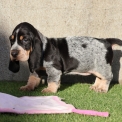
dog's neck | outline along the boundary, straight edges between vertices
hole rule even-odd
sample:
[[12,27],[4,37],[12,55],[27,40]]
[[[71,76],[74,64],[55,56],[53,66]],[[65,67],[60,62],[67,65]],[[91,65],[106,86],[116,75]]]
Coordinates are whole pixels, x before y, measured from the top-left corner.
[[45,36],[43,35],[41,35],[43,34],[38,31],[39,36],[42,42],[43,46],[42,45],[43,50],[45,50],[47,42],[47,40]]

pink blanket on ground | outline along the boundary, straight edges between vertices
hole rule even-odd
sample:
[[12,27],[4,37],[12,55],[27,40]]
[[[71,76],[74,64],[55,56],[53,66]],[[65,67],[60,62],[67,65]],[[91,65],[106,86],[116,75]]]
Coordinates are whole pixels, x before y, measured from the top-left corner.
[[7,112],[11,113],[24,114],[24,113],[29,114],[46,114],[63,113],[70,113],[72,112],[80,114],[88,115],[99,116],[108,117],[109,115],[109,113],[107,112],[101,112],[90,110],[81,110],[75,109],[75,107],[74,106],[70,104],[66,104],[65,102],[61,101],[61,99],[59,97],[55,96],[44,96],[34,97],[30,97],[26,96],[22,97],[19,98],[8,94],[2,93],[0,93],[0,112]]

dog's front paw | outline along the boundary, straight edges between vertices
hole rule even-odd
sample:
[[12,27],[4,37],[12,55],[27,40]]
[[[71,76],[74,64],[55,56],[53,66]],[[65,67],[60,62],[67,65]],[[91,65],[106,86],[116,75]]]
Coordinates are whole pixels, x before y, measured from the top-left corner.
[[60,85],[61,84],[58,84],[54,82],[49,82],[48,85],[48,87],[43,89],[42,92],[43,93],[56,93]]
[[29,91],[34,90],[34,87],[29,85],[25,85],[25,86],[20,87],[20,90],[25,91]]

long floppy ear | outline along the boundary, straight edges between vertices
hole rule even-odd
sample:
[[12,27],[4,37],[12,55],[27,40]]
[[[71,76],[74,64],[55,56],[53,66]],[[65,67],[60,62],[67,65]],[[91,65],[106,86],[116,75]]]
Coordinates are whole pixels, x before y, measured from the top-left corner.
[[41,66],[42,54],[43,51],[42,46],[43,42],[42,44],[42,39],[40,37],[38,33],[36,36],[37,37],[34,37],[32,45],[32,52],[30,54],[29,60],[28,60],[30,72],[32,72],[32,73]]
[[10,59],[9,64],[9,70],[15,73],[17,73],[19,71],[20,67],[19,61],[11,61]]

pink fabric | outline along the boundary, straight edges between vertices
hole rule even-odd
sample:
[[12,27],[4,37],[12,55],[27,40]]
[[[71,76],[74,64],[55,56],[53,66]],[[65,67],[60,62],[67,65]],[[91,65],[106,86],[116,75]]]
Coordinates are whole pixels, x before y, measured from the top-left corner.
[[62,101],[61,100],[59,97],[55,96],[48,96],[30,97],[24,96],[26,97],[20,97],[20,98],[10,95],[4,93],[0,93],[0,112],[8,112],[22,114],[26,113],[29,114],[39,114],[43,113],[47,114],[56,113],[71,113],[73,108],[75,107]]
[[74,106],[70,104],[66,104],[65,102],[61,101],[61,99],[59,97],[55,96],[46,96],[32,97],[24,96],[26,97],[21,97],[19,98],[8,94],[2,93],[0,93],[0,112],[7,112],[11,113],[24,114],[24,113],[29,114],[45,114],[62,113],[72,113],[72,112],[80,114],[88,115],[99,116],[108,117],[109,113],[107,112],[100,112],[89,110],[83,110],[75,109],[75,107]]
[[100,112],[92,110],[85,110],[73,109],[72,112],[80,114],[89,115],[95,116],[108,117],[109,115],[109,113],[107,112]]

